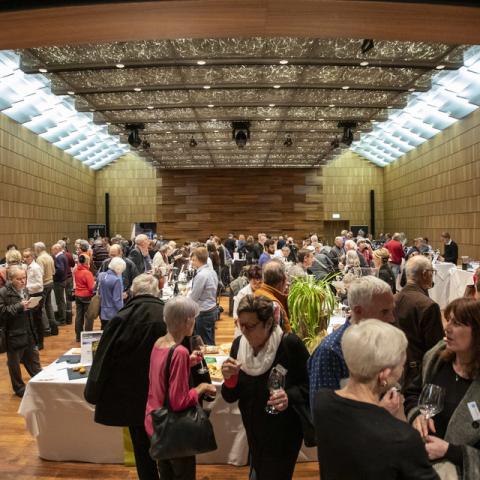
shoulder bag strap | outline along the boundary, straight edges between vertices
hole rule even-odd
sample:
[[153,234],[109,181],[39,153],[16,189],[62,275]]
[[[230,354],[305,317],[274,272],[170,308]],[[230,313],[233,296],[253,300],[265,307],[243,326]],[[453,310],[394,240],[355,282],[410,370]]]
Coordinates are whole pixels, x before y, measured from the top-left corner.
[[168,410],[170,410],[169,387],[170,383],[170,368],[173,355],[174,351],[177,346],[178,345],[172,345],[174,346],[170,347],[169,352],[167,357],[167,361],[165,369],[165,392],[164,407]]

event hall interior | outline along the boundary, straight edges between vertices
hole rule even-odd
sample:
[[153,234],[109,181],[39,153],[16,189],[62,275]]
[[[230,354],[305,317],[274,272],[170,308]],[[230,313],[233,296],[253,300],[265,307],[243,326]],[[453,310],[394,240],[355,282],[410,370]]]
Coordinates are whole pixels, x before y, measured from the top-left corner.
[[[131,238],[133,226],[147,223],[159,235],[178,243],[207,240],[212,233],[224,239],[230,232],[256,236],[260,232],[278,235],[287,233],[300,243],[306,235],[316,234],[323,243],[331,246],[341,231],[362,225],[374,239],[386,232],[403,232],[409,242],[418,236],[427,237],[432,247],[443,251],[442,233],[448,231],[462,256],[480,262],[480,16],[479,2],[457,1],[283,0],[173,0],[169,1],[88,1],[0,2],[0,257],[10,243],[22,251],[40,241],[49,247],[61,238],[88,238],[87,225],[105,225],[105,235]],[[21,401],[11,393],[7,368],[0,368],[0,479],[138,478],[134,467],[115,461],[103,463],[46,461],[39,458],[33,430],[17,412]],[[40,358],[44,367],[74,346],[73,326],[65,326],[58,336],[46,339]],[[197,478],[222,480],[248,478],[248,468],[214,463],[197,465]],[[226,299],[220,300],[226,311],[217,328],[217,344],[233,341],[233,323]],[[306,453],[307,463],[299,462],[293,478],[319,478],[316,457]],[[65,434],[69,425],[53,426]],[[89,443],[90,438],[78,438],[78,445]],[[81,425],[82,416],[71,425]]]

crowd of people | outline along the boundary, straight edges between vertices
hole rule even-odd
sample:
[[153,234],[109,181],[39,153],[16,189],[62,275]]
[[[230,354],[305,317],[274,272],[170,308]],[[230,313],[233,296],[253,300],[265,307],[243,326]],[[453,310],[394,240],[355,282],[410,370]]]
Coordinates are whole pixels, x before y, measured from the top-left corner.
[[[151,412],[165,404],[167,382],[170,409],[180,412],[217,393],[208,376],[200,374],[201,357],[188,340],[198,334],[206,345],[215,345],[215,325],[219,317],[219,294],[233,284],[233,263],[240,258],[246,262],[245,277],[233,300],[235,336],[228,359],[223,364],[221,394],[226,402],[238,402],[247,435],[251,479],[291,479],[303,439],[316,442],[322,479],[423,479],[446,478],[478,479],[480,474],[480,420],[477,416],[480,402],[480,279],[476,275],[473,295],[455,300],[443,312],[427,293],[433,282],[432,258],[457,263],[459,249],[447,233],[441,234],[446,248],[441,256],[432,250],[426,238],[417,238],[409,248],[402,234],[382,235],[375,240],[359,231],[356,238],[346,230],[328,247],[312,233],[298,246],[290,235],[246,237],[229,234],[223,243],[215,234],[204,242],[177,244],[159,237],[152,240],[140,233],[131,243],[120,237],[76,241],[70,251],[68,237],[56,242],[49,251],[42,241],[20,252],[15,245],[8,246],[0,277],[0,326],[6,334],[7,363],[14,393],[21,397],[25,390],[19,365],[23,363],[31,377],[41,370],[38,350],[45,347],[44,336],[57,334],[60,327],[73,321],[72,302],[75,306],[75,340],[79,342],[82,332],[94,328],[89,308],[95,294],[100,296],[100,322],[103,332],[86,385],[85,398],[95,406],[95,422],[130,428],[139,479],[195,479],[195,456],[155,460],[148,455],[152,432]],[[312,353],[307,350],[302,340],[292,331],[288,308],[288,285],[306,275],[327,279],[341,278],[344,291],[336,294],[350,309],[346,322],[327,336]],[[419,409],[418,401],[424,385],[436,384],[445,391],[444,408],[433,420]],[[162,302],[162,292],[186,279],[192,280],[189,289]],[[283,385],[269,389],[269,377],[279,367],[283,373]]]

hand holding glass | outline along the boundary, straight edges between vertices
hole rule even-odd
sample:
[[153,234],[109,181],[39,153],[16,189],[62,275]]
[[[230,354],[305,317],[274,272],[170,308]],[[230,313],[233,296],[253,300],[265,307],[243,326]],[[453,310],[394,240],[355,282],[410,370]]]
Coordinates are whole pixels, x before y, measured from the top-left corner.
[[430,419],[443,410],[444,405],[445,389],[437,385],[431,384],[425,384],[422,390],[419,400],[418,405],[421,412],[424,416],[426,420]]
[[[205,349],[205,345],[200,335],[193,335],[190,339],[190,344],[192,353],[193,352],[198,352],[198,356],[199,356],[201,361],[203,360],[203,356]],[[202,364],[202,366],[198,369],[198,373],[203,374],[204,374],[208,372],[208,368],[206,367]]]
[[[285,384],[285,375],[275,368],[273,368],[270,373],[268,380],[268,388],[271,396],[276,392],[284,388]],[[267,405],[265,408],[267,413],[272,414],[276,414],[280,413],[275,409],[275,407],[271,405]]]

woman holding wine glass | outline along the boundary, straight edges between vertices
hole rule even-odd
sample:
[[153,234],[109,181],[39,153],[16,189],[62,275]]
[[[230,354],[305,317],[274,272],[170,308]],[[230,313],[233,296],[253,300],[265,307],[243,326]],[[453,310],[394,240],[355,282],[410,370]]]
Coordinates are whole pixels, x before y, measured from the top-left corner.
[[[181,344],[185,338],[192,335],[196,316],[198,315],[199,307],[194,301],[187,297],[178,296],[170,299],[166,304],[164,310],[164,319],[167,326],[167,334],[159,338],[154,345],[150,356],[149,388],[146,407],[145,426],[147,434],[151,437],[153,433],[152,419],[150,413],[164,405],[165,396],[165,374],[168,356],[171,348],[174,347],[170,367],[169,396],[170,408],[176,412],[184,410],[197,404],[201,395],[206,394],[215,394],[216,390],[215,386],[204,382],[193,388],[189,387],[190,368],[199,362],[198,352],[189,353],[188,349]],[[184,457],[158,461],[158,470],[161,480],[195,480],[195,472],[196,468],[195,457]]]
[[[424,438],[426,450],[430,459],[437,462],[439,471],[449,464],[463,480],[480,479],[480,302],[467,298],[459,298],[450,303],[444,312],[447,323],[445,330],[446,337],[424,355],[421,374],[406,389],[405,411],[408,419]],[[435,399],[434,394],[439,387],[444,393],[443,402]]]
[[302,426],[298,411],[308,411],[308,376],[306,363],[309,355],[302,341],[294,334],[284,334],[275,318],[274,304],[271,300],[263,296],[246,295],[240,302],[238,308],[238,325],[242,334],[234,340],[229,357],[222,365],[222,371],[225,381],[222,387],[222,395],[227,402],[232,403],[238,400],[243,422],[246,430],[250,453],[251,477],[257,480],[291,480],[303,437]]

